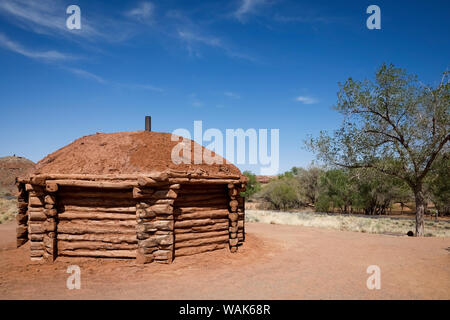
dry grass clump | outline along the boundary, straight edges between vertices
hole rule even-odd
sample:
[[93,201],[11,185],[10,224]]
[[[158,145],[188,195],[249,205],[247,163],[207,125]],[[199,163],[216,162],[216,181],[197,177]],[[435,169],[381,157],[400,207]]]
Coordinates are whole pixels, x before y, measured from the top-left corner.
[[13,198],[12,199],[8,198],[1,198],[0,196],[0,224],[10,221],[14,219],[17,212],[17,206],[16,208],[17,199]]
[[[311,227],[316,227],[367,233],[390,234],[406,235],[407,231],[415,231],[415,223],[414,219],[408,218],[400,218],[382,217],[378,216],[374,217],[347,215],[332,214],[309,212],[287,212],[263,210],[246,210],[246,221],[251,222],[257,222],[275,224],[297,225]],[[450,237],[450,222],[446,221],[425,221],[425,236]]]

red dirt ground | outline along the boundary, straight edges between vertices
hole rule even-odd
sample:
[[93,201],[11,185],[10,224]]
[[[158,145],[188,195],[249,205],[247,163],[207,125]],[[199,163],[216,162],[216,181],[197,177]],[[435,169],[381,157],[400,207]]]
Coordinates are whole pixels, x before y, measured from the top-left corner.
[[[133,260],[58,259],[52,264],[38,264],[30,262],[27,255],[30,244],[14,249],[14,223],[0,225],[0,299],[450,299],[450,238],[415,238],[347,232],[294,226],[247,223],[247,240],[235,255],[223,250],[177,259],[170,265],[153,264],[142,266],[135,265]],[[70,290],[66,289],[67,267],[75,263],[81,267],[81,290]],[[374,264],[381,268],[381,290],[367,290],[367,267]]]

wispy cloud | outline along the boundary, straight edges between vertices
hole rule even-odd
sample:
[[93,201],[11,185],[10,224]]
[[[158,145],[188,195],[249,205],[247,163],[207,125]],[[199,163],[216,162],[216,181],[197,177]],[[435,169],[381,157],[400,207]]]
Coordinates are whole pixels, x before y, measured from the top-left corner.
[[84,78],[90,79],[102,84],[106,84],[107,82],[105,79],[93,73],[87,71],[83,69],[66,67],[64,67],[62,68],[74,74]]
[[21,44],[10,39],[4,34],[0,33],[0,46],[1,46],[9,50],[27,57],[35,59],[52,60],[63,60],[74,59],[74,57],[70,55],[53,50],[45,51],[39,51],[26,48]]
[[236,93],[227,91],[228,92],[224,92],[224,95],[228,97],[236,99],[240,99],[240,95]]
[[295,99],[295,100],[300,102],[304,104],[315,104],[319,102],[316,98],[311,97],[307,96],[300,96]]
[[224,46],[220,39],[211,36],[209,37],[197,34],[190,31],[185,31],[187,30],[180,31],[179,29],[178,34],[178,36],[181,40],[185,41],[190,47],[193,43],[200,43],[208,46],[215,47],[224,47]]
[[230,57],[245,60],[252,62],[256,62],[258,60],[253,57],[237,50],[233,48],[227,44],[221,39],[215,36],[208,36],[194,32],[190,30],[178,30],[177,34],[178,38],[186,44],[187,49],[192,56],[201,57],[200,51],[198,47],[199,45],[208,46],[213,48],[220,49],[227,55]]
[[151,22],[154,13],[155,7],[153,3],[151,2],[141,2],[138,6],[130,10],[125,13],[126,16],[137,20],[143,22]]
[[86,79],[92,80],[101,84],[107,84],[114,85],[131,89],[138,89],[159,92],[163,92],[164,90],[155,86],[147,84],[127,84],[111,82],[96,74],[81,68],[64,66],[60,64],[63,60],[65,62],[76,58],[76,57],[52,50],[50,51],[39,51],[26,48],[19,43],[10,39],[4,34],[0,33],[0,47],[3,47],[11,51],[29,58],[54,63],[60,68],[66,71]]
[[250,14],[254,13],[262,6],[269,3],[269,1],[267,0],[241,0],[239,6],[234,13],[234,17],[239,20],[239,21],[244,22],[247,16]]
[[[121,21],[90,12],[85,12],[81,7],[81,29],[69,30],[66,25],[67,16],[66,11],[68,4],[60,0],[41,0],[37,1],[19,0],[0,0],[0,14],[7,20],[19,27],[28,31],[53,37],[58,37],[68,39],[82,43],[80,40],[96,41],[101,40],[111,42],[118,42],[123,41],[128,38],[134,32],[126,21]],[[95,19],[90,18],[95,15]]]
[[164,92],[164,90],[163,89],[152,85],[146,84],[118,84],[119,86],[132,89],[138,89],[151,91],[158,92]]
[[334,22],[338,22],[343,20],[343,18],[333,17],[334,16],[316,15],[311,14],[307,15],[303,15],[291,16],[282,15],[277,13],[273,17],[273,18],[276,22],[285,23],[310,23],[315,24],[313,23],[329,24]]
[[188,95],[188,96],[190,100],[191,105],[195,107],[203,107],[204,105],[204,103],[200,100],[198,98],[196,93],[192,93]]
[[40,34],[55,35],[55,34],[68,36],[72,36],[76,35],[84,37],[91,37],[100,36],[100,34],[88,23],[85,15],[83,15],[82,24],[82,29],[70,32],[69,31],[66,26],[66,14],[65,14],[67,5],[59,1],[42,0],[38,1],[12,0],[2,0],[0,3],[0,12],[19,26]]

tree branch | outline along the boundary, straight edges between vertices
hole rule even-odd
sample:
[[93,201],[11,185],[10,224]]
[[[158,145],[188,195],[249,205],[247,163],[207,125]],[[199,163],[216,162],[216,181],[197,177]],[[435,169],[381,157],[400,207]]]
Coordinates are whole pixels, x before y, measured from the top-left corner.
[[432,153],[430,158],[427,163],[424,169],[418,178],[418,181],[421,181],[426,175],[431,167],[432,164],[436,158],[439,153],[442,149],[446,143],[450,141],[450,134],[447,134],[447,135],[441,142],[436,150]]

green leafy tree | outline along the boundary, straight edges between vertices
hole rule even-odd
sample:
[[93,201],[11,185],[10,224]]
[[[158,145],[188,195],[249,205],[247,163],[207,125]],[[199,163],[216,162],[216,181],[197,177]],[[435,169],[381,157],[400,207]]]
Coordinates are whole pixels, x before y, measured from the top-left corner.
[[257,179],[256,175],[249,171],[244,171],[243,174],[244,175],[248,178],[247,186],[246,187],[246,191],[241,193],[241,195],[245,197],[247,199],[251,197],[253,195],[261,190],[261,185]]
[[302,205],[301,196],[299,192],[300,188],[296,179],[292,177],[283,178],[271,181],[262,191],[262,197],[271,204],[272,207],[277,210],[286,210],[292,208],[297,208]]
[[319,137],[310,139],[307,144],[310,149],[316,152],[319,159],[337,166],[349,168],[370,168],[383,174],[393,176],[405,181],[413,192],[416,206],[416,236],[424,236],[424,219],[425,205],[424,182],[436,159],[447,148],[450,140],[449,127],[449,104],[450,99],[448,73],[444,73],[441,82],[434,88],[425,86],[418,82],[416,77],[408,75],[404,70],[390,65],[383,64],[376,73],[375,81],[357,81],[350,78],[343,84],[341,84],[335,109],[345,116],[340,128],[331,136],[323,132]]
[[359,209],[363,210],[365,214],[369,215],[380,214],[387,214],[388,209],[390,209],[394,202],[405,202],[411,199],[411,192],[405,182],[398,178],[390,176],[381,177],[377,171],[368,169],[364,170],[359,169],[355,169],[352,173],[356,191],[353,202],[353,207]]
[[321,176],[320,183],[320,191],[317,202],[316,210],[326,212],[338,208],[341,213],[348,213],[351,206],[354,195],[354,190],[348,170],[338,169],[331,169]]
[[306,169],[300,168],[295,167],[291,170],[298,180],[303,194],[307,201],[309,205],[315,206],[317,199],[319,195],[319,187],[320,179],[323,174],[323,169],[314,166],[310,166],[310,167]]
[[435,205],[438,215],[446,215],[450,214],[450,154],[448,153],[442,156],[438,159],[433,167],[428,183],[428,186],[431,200]]

